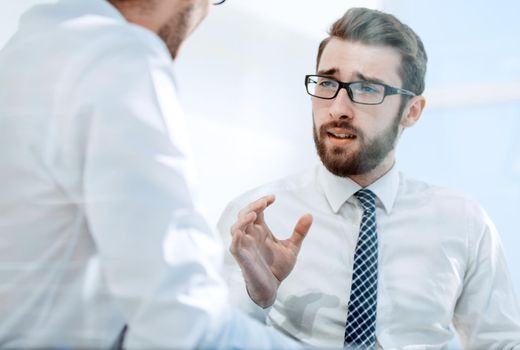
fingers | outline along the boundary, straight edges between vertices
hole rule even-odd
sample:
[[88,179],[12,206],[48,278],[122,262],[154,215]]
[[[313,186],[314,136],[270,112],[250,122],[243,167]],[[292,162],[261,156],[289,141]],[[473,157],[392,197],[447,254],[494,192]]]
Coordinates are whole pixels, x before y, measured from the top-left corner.
[[239,249],[243,233],[243,231],[236,229],[238,230],[231,231],[232,236],[232,240],[229,249],[232,255],[236,257],[240,250]]
[[289,239],[290,242],[299,250],[300,247],[310,228],[313,222],[313,218],[311,214],[305,214],[298,220],[295,226],[293,233]]
[[250,212],[254,211],[258,214],[262,212],[270,205],[275,201],[275,196],[273,195],[269,195],[267,196],[261,197],[261,198],[251,203],[239,212],[238,216],[240,217],[242,215],[246,215]]
[[235,258],[240,252],[240,247],[242,243],[243,238],[246,233],[246,230],[249,225],[253,224],[256,218],[256,213],[252,212],[238,220],[235,224],[231,227],[230,232],[232,236],[232,240],[230,246],[230,251]]
[[[247,255],[249,255],[252,249],[255,250],[256,244],[253,237],[247,233],[247,224],[243,224],[246,226],[246,229],[235,228],[231,230],[232,239],[229,248],[229,250],[235,258],[239,264],[243,263],[243,262]],[[246,220],[249,221],[249,225],[253,224],[255,218],[255,214],[251,212],[251,217]]]
[[230,232],[233,237],[236,231],[240,231],[244,233],[249,225],[253,224],[257,218],[257,214],[254,212],[251,212],[247,213],[242,214],[244,215],[239,215],[236,222],[231,226],[230,231]]
[[237,222],[233,226],[237,225],[237,227],[244,227],[240,224],[243,224],[251,213],[255,213],[255,217],[256,223],[263,224],[264,222],[263,215],[263,211],[276,200],[274,195],[268,195],[261,198],[251,203],[244,208],[238,213],[237,218]]
[[260,224],[264,224],[265,223],[264,218],[264,210],[269,206],[275,201],[275,196],[273,195],[268,195],[260,199],[260,201],[264,201],[265,199],[265,206],[260,207],[256,210],[254,211],[258,214],[257,215],[256,223]]

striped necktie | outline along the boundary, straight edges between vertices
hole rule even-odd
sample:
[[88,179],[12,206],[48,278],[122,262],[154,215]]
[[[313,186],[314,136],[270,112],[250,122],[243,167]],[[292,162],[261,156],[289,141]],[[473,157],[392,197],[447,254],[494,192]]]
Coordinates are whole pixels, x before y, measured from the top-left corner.
[[374,349],[376,344],[375,329],[377,302],[377,287],[378,273],[377,269],[378,255],[378,244],[376,228],[375,203],[375,194],[371,191],[367,189],[362,189],[354,194],[360,202],[364,210],[360,228],[359,236],[355,252],[353,270],[350,299],[348,305],[348,311],[345,335],[345,341],[344,345],[346,349],[355,349],[357,350]]

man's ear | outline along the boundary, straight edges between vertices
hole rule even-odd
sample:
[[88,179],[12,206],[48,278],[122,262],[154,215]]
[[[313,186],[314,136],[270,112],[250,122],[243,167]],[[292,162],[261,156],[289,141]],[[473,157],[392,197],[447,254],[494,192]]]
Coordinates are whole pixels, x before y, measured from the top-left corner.
[[424,96],[420,95],[421,96],[416,96],[411,99],[407,104],[404,110],[402,119],[400,124],[405,128],[413,126],[419,119],[426,104],[426,100],[425,100]]

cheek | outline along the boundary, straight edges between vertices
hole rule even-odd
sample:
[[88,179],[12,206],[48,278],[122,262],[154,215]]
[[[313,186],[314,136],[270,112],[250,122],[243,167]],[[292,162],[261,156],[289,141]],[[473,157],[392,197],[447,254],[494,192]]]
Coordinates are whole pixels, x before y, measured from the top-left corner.
[[394,123],[395,119],[397,116],[399,108],[399,104],[386,105],[387,100],[383,104],[370,106],[366,105],[362,106],[358,109],[357,117],[357,121],[359,125],[364,125],[367,129],[372,130],[376,133],[384,130]]
[[313,101],[312,104],[312,109],[313,119],[316,126],[320,125],[330,120],[328,107],[323,103]]
[[313,125],[317,132],[319,133],[320,127],[329,121],[325,117],[324,119],[323,114],[316,111],[313,111]]

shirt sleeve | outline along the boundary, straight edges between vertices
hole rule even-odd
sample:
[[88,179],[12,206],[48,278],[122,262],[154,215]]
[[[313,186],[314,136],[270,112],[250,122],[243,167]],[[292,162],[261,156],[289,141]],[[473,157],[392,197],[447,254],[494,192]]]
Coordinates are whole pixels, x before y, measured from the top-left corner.
[[129,329],[125,343],[125,348],[298,348],[297,344],[257,324],[229,307],[227,289],[221,275],[222,246],[219,237],[209,229],[193,204],[186,173],[187,169],[183,149],[182,115],[177,106],[170,63],[152,52],[147,53],[137,46],[109,47],[86,68],[70,97],[74,108],[74,117],[83,120],[78,125],[84,128],[85,148],[83,178],[83,203],[89,229],[93,237],[110,294],[124,314]]
[[464,286],[455,308],[454,317],[454,325],[460,335],[461,341],[465,348],[474,350],[509,349],[520,349],[520,312],[509,274],[502,245],[495,227],[484,211],[479,207],[470,209],[469,240],[468,239],[469,254],[468,265],[464,279]]
[[267,315],[272,307],[264,308],[257,305],[250,297],[247,291],[246,285],[240,267],[232,255],[229,250],[232,238],[230,230],[232,225],[235,223],[240,208],[238,202],[231,202],[222,213],[217,225],[220,234],[225,247],[224,262],[224,278],[229,289],[230,299],[234,305],[247,314],[260,322],[265,323]]

